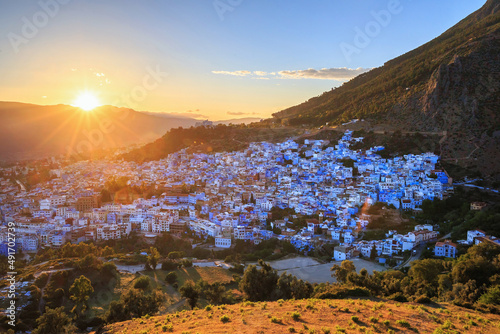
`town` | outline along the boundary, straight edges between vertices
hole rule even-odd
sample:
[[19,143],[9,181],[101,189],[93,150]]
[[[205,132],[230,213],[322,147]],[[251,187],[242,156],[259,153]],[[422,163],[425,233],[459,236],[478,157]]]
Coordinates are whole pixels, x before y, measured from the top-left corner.
[[[170,155],[165,159],[143,163],[102,161],[83,161],[58,169],[51,170],[52,179],[27,191],[21,183],[14,185],[5,178],[1,180],[0,200],[3,225],[0,229],[1,253],[7,253],[7,222],[16,222],[16,249],[28,253],[36,253],[40,248],[50,247],[59,248],[68,242],[97,241],[122,238],[135,231],[152,243],[157,236],[163,232],[181,235],[187,228],[201,238],[213,237],[213,247],[229,249],[237,238],[256,244],[271,237],[289,241],[294,247],[306,255],[319,244],[332,243],[337,245],[332,255],[333,260],[340,261],[359,255],[366,257],[373,256],[374,249],[383,264],[387,258],[396,257],[401,263],[403,252],[413,250],[419,245],[437,239],[438,234],[430,224],[416,226],[414,231],[402,235],[390,230],[382,240],[366,241],[359,237],[371,219],[366,208],[377,202],[384,202],[400,210],[418,212],[423,200],[441,199],[452,191],[451,180],[445,170],[435,168],[440,157],[431,153],[383,159],[376,153],[384,147],[374,147],[366,151],[350,149],[351,144],[362,141],[362,137],[354,138],[348,129],[336,145],[324,140],[303,140],[303,145],[291,140],[275,144],[265,142],[253,143],[246,150],[211,154],[189,153],[183,150]],[[130,204],[108,202],[102,203],[100,190],[109,178],[126,180],[128,186],[152,185],[162,195],[130,200]],[[302,227],[293,226],[290,215],[275,220],[271,212],[275,208],[291,208],[295,214],[310,217]],[[456,257],[456,244],[447,240],[436,244],[435,256]],[[488,238],[482,231],[469,231],[470,236]],[[474,237],[470,237],[465,243],[474,244]],[[2,175],[8,176],[10,169],[5,168]]]

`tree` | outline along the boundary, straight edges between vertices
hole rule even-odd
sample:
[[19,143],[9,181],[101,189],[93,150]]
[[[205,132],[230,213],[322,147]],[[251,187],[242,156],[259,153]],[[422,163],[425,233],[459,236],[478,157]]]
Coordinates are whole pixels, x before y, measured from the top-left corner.
[[500,305],[500,286],[496,285],[497,286],[492,286],[479,298],[479,302],[485,304],[487,304]]
[[313,290],[312,286],[309,282],[305,282],[290,274],[283,273],[278,280],[277,284],[279,297],[283,299],[300,299],[309,298]]
[[220,304],[223,302],[224,293],[226,292],[226,288],[219,282],[216,282],[212,284],[210,284],[202,280],[200,280],[197,284],[199,288],[199,289],[210,303],[215,305]]
[[375,245],[373,245],[370,253],[370,260],[375,260],[378,254],[376,249]]
[[180,264],[174,261],[168,260],[166,260],[162,262],[161,267],[162,270],[168,271],[177,269],[179,265]]
[[106,320],[108,323],[128,320],[134,318],[138,318],[148,314],[153,315],[159,311],[159,307],[164,300],[164,296],[160,291],[156,290],[149,293],[133,288],[128,290],[121,296],[120,300],[111,302],[109,310],[106,315]]
[[104,277],[109,279],[110,278],[116,277],[118,275],[118,271],[116,265],[112,262],[107,262],[103,264],[100,271],[103,276]]
[[[70,299],[74,301],[76,304],[73,310],[76,314],[81,314],[86,310],[87,306],[87,301],[89,297],[94,291],[93,286],[92,288],[91,282],[86,276],[82,275],[76,279],[72,285],[69,290],[70,295]],[[80,308],[80,312],[77,312],[78,308]]]
[[430,259],[425,259],[423,260],[418,260],[413,262],[409,271],[408,274],[410,278],[417,282],[437,283],[439,275],[443,272],[444,268],[442,260]]
[[64,311],[64,307],[60,307],[55,309],[46,308],[45,313],[36,320],[37,324],[37,328],[31,333],[36,334],[54,334],[52,333],[68,334],[75,333],[77,329],[71,322],[71,320],[68,315]]
[[173,251],[169,253],[168,254],[168,258],[171,259],[178,259],[184,257],[184,252],[180,251]]
[[154,270],[155,270],[158,263],[158,261],[160,258],[160,254],[156,248],[152,247],[150,247],[150,251],[147,259],[148,263],[152,268]]
[[246,294],[249,300],[254,301],[272,300],[275,296],[275,291],[277,287],[277,282],[279,277],[277,271],[273,269],[270,265],[259,259],[258,263],[261,268],[259,269],[254,265],[249,265],[245,271],[243,276],[239,284],[239,289]]
[[193,310],[195,307],[199,297],[199,292],[195,285],[190,281],[187,281],[179,290],[182,296],[183,297],[187,299],[188,303]]
[[346,283],[347,279],[347,277],[350,273],[355,272],[356,269],[352,261],[348,260],[343,260],[340,266],[336,264],[332,266],[330,270],[333,271],[332,277],[335,277],[339,283]]

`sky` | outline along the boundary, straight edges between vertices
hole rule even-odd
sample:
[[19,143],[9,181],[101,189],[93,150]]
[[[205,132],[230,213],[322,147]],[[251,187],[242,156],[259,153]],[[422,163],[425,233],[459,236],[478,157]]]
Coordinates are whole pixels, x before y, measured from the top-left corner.
[[340,85],[353,77],[417,47],[438,36],[484,4],[486,0],[355,0],[320,0],[314,1],[292,0],[140,0],[56,0],[22,1],[0,0],[0,101],[13,101],[46,105],[71,104],[83,93],[94,95],[101,104],[129,107],[141,111],[173,113],[191,117],[217,120],[249,117],[268,118],[273,113],[302,102]]

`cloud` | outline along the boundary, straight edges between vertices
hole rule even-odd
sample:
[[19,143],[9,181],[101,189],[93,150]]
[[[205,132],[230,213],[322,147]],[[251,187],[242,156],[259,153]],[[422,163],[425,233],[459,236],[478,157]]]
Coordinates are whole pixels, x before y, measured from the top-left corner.
[[227,112],[228,115],[239,116],[245,115],[249,115],[249,113],[241,112]]
[[365,72],[369,71],[371,69],[362,68],[352,69],[343,67],[345,68],[325,68],[318,70],[310,68],[306,70],[282,71],[278,72],[282,78],[289,78],[298,79],[302,78],[315,79],[338,80],[347,80]]
[[312,79],[337,80],[348,80],[353,78],[360,74],[371,70],[367,68],[358,68],[354,69],[343,67],[345,68],[323,68],[319,70],[311,68],[304,70],[287,70],[276,72],[254,71],[241,70],[237,71],[213,71],[211,73],[244,77],[251,77],[252,79],[269,80],[270,78],[291,79],[303,79],[301,78]]
[[242,71],[212,71],[212,73],[216,74],[220,74],[236,76],[246,76],[251,74],[252,72],[244,70],[240,70]]

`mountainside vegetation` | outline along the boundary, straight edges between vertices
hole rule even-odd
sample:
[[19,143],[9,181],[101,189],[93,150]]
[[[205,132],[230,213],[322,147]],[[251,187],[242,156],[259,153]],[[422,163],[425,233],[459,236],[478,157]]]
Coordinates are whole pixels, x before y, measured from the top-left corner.
[[263,128],[254,126],[250,127],[245,125],[231,125],[219,124],[215,126],[202,126],[186,128],[178,128],[172,129],[159,139],[140,148],[131,151],[120,156],[126,160],[130,160],[140,162],[165,158],[169,154],[185,148],[188,148],[195,152],[205,153],[240,150],[246,148],[250,142],[267,141],[275,142],[296,135],[302,131],[291,128]]
[[326,124],[340,124],[355,118],[368,119],[374,124],[383,124],[390,130],[401,130],[446,132],[440,144],[441,156],[452,163],[478,171],[484,175],[500,177],[500,164],[496,158],[500,153],[500,119],[497,112],[500,106],[500,0],[488,0],[483,7],[463,20],[440,36],[416,49],[387,62],[382,66],[360,75],[339,87],[298,105],[273,114],[273,119],[266,122],[275,124],[316,126]]

